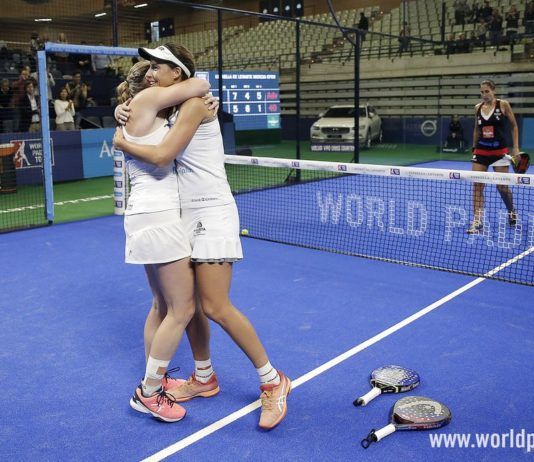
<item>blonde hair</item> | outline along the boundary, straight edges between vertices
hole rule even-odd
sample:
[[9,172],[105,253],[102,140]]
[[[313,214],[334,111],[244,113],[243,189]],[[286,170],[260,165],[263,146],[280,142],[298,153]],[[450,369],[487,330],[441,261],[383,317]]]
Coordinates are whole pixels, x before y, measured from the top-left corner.
[[146,88],[147,85],[145,79],[145,75],[150,66],[150,62],[145,60],[138,62],[131,67],[126,78],[126,80],[119,84],[116,90],[118,103],[121,104],[141,91]]

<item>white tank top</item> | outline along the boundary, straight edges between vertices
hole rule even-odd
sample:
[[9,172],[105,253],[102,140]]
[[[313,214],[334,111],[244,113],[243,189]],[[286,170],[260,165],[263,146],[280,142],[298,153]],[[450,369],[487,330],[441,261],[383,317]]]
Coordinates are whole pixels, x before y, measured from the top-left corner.
[[[204,123],[199,126],[192,139],[181,155],[177,156],[177,167],[179,191],[181,208],[197,208],[222,205],[232,203],[234,199],[227,178],[224,163],[224,147],[219,123],[216,119],[210,122]],[[177,113],[169,120],[174,123]]]
[[[125,213],[127,215],[156,212],[180,208],[180,202],[177,185],[176,172],[174,163],[164,167],[158,167],[135,159],[124,152],[127,170],[129,177],[131,190]],[[123,127],[123,133],[126,140],[140,144],[158,145],[169,131],[168,123],[163,123],[160,127],[148,135],[137,137],[129,135]]]

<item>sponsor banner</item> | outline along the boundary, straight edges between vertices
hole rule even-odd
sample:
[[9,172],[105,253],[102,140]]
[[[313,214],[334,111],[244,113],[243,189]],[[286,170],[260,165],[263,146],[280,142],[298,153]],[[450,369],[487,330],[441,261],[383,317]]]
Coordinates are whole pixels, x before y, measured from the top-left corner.
[[522,135],[522,137],[520,145],[522,150],[534,150],[534,118],[524,118],[523,121],[522,129],[520,132]]
[[115,130],[113,127],[108,129],[87,130],[81,131],[82,154],[83,164],[83,178],[89,178],[113,175],[114,164],[113,160],[114,152],[112,141]]
[[349,144],[319,143],[311,143],[310,150],[314,152],[354,152],[354,144],[351,143]]
[[[0,135],[0,143],[14,147],[14,161],[17,174],[17,184],[21,185],[36,184],[42,184],[43,143],[38,133],[11,133]],[[70,132],[52,132],[51,137],[52,168],[54,181],[69,181],[83,178],[81,155],[80,136],[78,131]]]
[[[430,116],[426,117],[381,117],[382,122],[383,140],[387,143],[410,144],[432,145],[441,146],[447,138],[449,130],[450,117],[437,117]],[[466,146],[470,146],[474,125],[474,117],[462,118],[459,120],[462,125]]]

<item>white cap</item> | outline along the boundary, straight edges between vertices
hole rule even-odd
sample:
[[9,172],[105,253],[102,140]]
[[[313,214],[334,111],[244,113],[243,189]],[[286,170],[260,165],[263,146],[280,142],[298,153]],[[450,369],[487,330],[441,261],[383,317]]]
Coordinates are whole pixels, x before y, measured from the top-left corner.
[[184,71],[188,78],[191,77],[191,72],[186,65],[181,62],[168,48],[162,45],[154,49],[146,48],[138,48],[138,54],[143,58],[149,60],[153,58],[160,60],[171,62],[177,65]]

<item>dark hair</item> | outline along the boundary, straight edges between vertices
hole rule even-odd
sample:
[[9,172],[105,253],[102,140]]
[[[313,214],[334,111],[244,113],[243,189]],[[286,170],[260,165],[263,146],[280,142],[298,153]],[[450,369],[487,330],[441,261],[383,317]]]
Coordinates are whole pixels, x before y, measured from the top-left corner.
[[31,85],[35,87],[34,82],[32,79],[27,79],[29,80],[26,80],[23,87],[24,89],[24,91],[26,91],[28,86]]
[[487,85],[491,90],[495,90],[496,86],[496,85],[493,80],[489,79],[486,79],[481,82],[480,86],[485,85]]
[[57,92],[56,99],[60,99],[60,95],[62,91],[66,91],[67,93],[67,99],[69,96],[69,91],[67,87],[64,86],[60,88],[59,89]]
[[[185,47],[181,45],[176,45],[172,43],[167,43],[163,45],[176,57],[181,61],[190,72],[190,77],[194,76],[196,69],[193,54]],[[157,60],[155,61],[163,63],[168,65],[173,68],[179,67],[175,63],[167,61]],[[185,80],[189,77],[182,71],[182,80]]]

